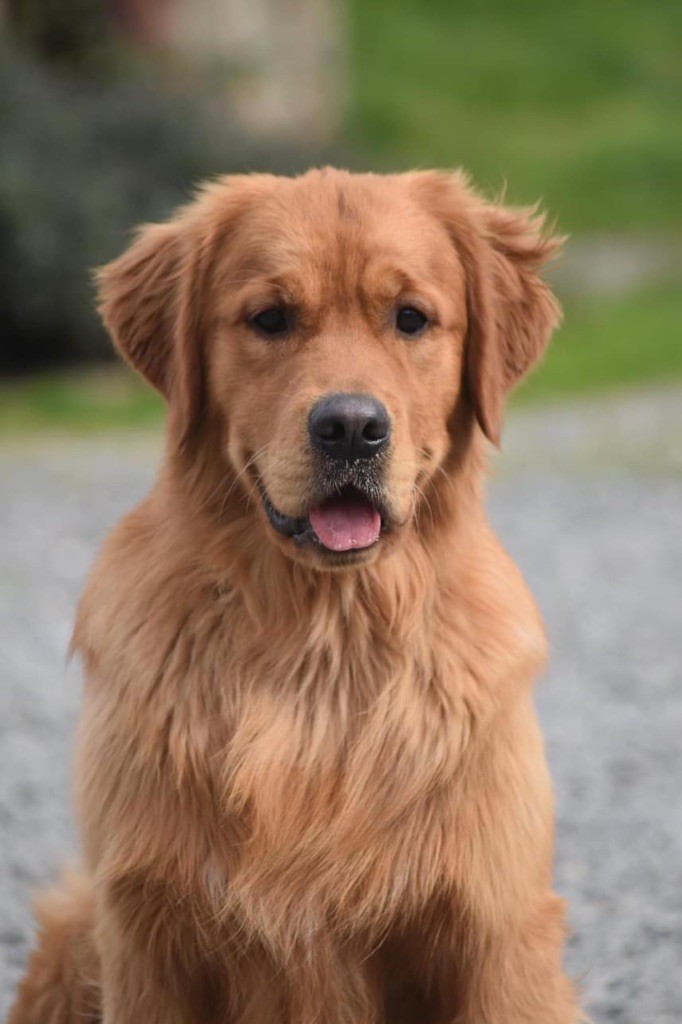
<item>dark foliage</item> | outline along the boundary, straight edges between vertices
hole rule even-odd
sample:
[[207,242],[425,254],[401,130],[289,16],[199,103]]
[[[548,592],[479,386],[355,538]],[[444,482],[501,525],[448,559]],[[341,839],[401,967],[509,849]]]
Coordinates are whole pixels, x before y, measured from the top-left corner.
[[174,206],[188,198],[195,183],[222,172],[261,169],[288,171],[314,159],[314,155],[260,147],[245,139],[226,112],[208,114],[208,105],[182,87],[173,89],[134,64],[112,76],[110,66],[103,75],[93,70],[76,76],[42,65],[22,55],[0,50],[0,373],[107,356],[110,348],[94,312],[90,270],[122,251],[135,224],[165,217]]

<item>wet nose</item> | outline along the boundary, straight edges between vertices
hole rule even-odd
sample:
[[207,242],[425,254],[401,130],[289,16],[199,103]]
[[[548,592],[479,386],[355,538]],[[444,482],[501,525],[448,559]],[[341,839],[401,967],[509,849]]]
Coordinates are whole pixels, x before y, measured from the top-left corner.
[[390,439],[390,420],[385,406],[377,399],[369,395],[346,393],[333,393],[322,398],[313,407],[309,416],[309,433],[312,445],[332,458],[348,460],[372,457],[386,448]]

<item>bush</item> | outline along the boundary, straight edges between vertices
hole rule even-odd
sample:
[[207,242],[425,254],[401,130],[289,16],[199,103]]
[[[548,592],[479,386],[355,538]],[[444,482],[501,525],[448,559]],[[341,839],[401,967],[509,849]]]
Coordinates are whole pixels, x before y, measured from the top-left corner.
[[217,173],[265,168],[289,172],[311,154],[294,154],[282,148],[265,150],[248,141],[226,117],[210,120],[203,102],[167,89],[136,67],[112,77],[70,77],[19,55],[0,51],[0,335],[0,373],[105,357],[111,350],[94,312],[90,270],[123,250],[136,223],[165,217],[173,206],[187,198],[194,184]]

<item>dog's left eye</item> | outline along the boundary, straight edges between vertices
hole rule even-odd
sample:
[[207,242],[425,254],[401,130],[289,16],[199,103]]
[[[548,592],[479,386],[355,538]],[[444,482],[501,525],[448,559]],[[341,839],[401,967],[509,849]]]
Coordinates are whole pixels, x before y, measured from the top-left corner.
[[402,307],[397,311],[396,318],[396,326],[399,332],[408,336],[415,336],[421,333],[425,329],[428,324],[428,319],[421,311],[413,307]]
[[285,310],[281,307],[273,306],[251,317],[249,322],[253,328],[262,334],[268,337],[275,337],[283,335],[287,333],[289,326],[287,315]]

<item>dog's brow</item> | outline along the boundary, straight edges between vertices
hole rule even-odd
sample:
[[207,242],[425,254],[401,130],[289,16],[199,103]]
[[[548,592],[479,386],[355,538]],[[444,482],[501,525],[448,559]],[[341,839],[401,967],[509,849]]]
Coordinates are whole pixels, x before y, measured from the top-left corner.
[[425,282],[420,281],[417,277],[411,274],[403,267],[388,259],[382,259],[369,266],[369,278],[373,290],[379,286],[381,290],[395,297],[404,292],[416,293],[422,291],[425,286]]

